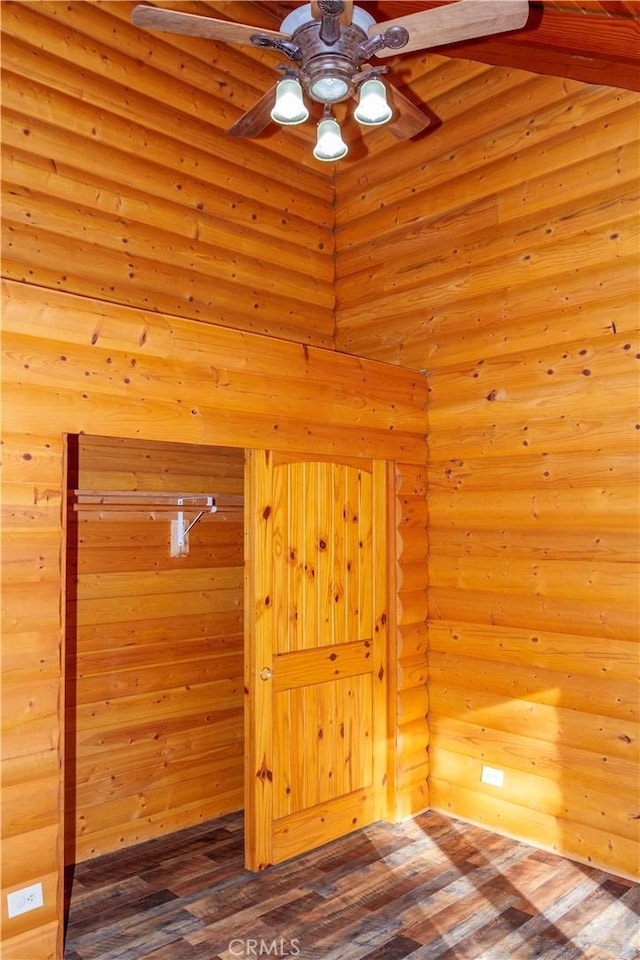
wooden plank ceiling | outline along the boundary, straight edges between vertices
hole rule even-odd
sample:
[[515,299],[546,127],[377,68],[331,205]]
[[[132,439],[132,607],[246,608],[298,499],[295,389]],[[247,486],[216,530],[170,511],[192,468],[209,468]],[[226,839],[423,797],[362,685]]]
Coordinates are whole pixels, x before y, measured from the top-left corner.
[[[592,83],[640,90],[640,4],[635,0],[531,0],[529,21],[526,28],[508,35],[438,48],[438,54],[524,69],[536,73],[563,76]],[[301,4],[301,0],[255,0],[253,4],[243,3],[215,4],[218,17],[227,6],[230,18],[259,23],[266,15],[275,29],[290,9]],[[410,0],[363,0],[358,3],[380,21],[441,5],[449,0],[429,0],[425,2]],[[260,20],[251,19],[251,7],[261,14]]]

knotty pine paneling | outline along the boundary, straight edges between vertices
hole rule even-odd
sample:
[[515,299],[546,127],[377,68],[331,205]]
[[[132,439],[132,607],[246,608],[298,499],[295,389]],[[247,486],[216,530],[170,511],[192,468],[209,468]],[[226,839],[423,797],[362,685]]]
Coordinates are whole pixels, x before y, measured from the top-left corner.
[[[412,476],[424,465],[425,379],[412,372],[322,349],[5,280],[3,291],[3,785],[10,787],[3,797],[3,893],[42,880],[45,888],[45,908],[2,923],[7,952],[32,960],[56,956],[62,916],[61,872],[63,829],[59,790],[63,727],[61,712],[62,597],[64,514],[63,433],[94,438],[91,460],[83,460],[83,479],[94,485],[107,470],[120,489],[166,489],[167,476],[187,486],[209,484],[202,472],[208,449],[224,446],[266,448],[292,453],[392,459]],[[78,670],[83,683],[66,694],[78,698],[82,778],[76,798],[85,811],[83,855],[117,832],[127,843],[139,836],[141,819],[158,834],[178,825],[178,815],[166,811],[165,800],[183,810],[180,823],[197,822],[209,791],[212,765],[218,770],[222,788],[236,797],[239,786],[223,763],[237,729],[227,714],[232,680],[194,683],[193,663],[209,670],[213,660],[227,661],[223,645],[203,650],[202,622],[211,613],[208,577],[220,575],[229,600],[236,589],[237,554],[233,543],[219,542],[221,567],[208,568],[212,545],[202,542],[203,559],[193,552],[179,570],[179,602],[173,602],[166,571],[153,567],[168,545],[159,521],[134,520],[129,526],[121,517],[93,523],[82,553]],[[161,733],[171,754],[164,757],[151,785],[137,770],[159,758],[152,732],[158,725],[155,700],[165,697],[168,719]],[[167,443],[163,468],[125,456],[126,441]],[[128,592],[127,579],[167,589],[152,596],[157,618]],[[237,631],[236,608],[216,620],[216,635],[223,638]],[[103,762],[108,751],[117,754],[124,772],[112,782]],[[206,718],[214,715],[224,748],[210,746]],[[177,443],[202,447],[202,458],[179,458]],[[398,527],[416,524],[415,510],[399,508]],[[192,752],[188,769],[175,752],[179,742]],[[411,560],[421,553],[419,529],[414,529]],[[167,688],[158,691],[159,663],[165,664]],[[109,713],[109,743],[96,704]],[[122,542],[129,566],[125,576],[116,544]],[[186,611],[186,585],[198,586]],[[135,795],[126,791],[125,780],[139,788]],[[143,657],[154,647],[151,663]]]
[[3,70],[3,275],[12,279],[104,300],[329,347],[333,342],[333,197],[326,166],[312,159],[310,143],[298,134],[275,130],[254,143],[229,137],[223,131],[278,78],[267,54],[208,41],[140,31],[128,22],[132,3],[5,3],[2,20]]
[[[170,513],[155,513],[141,506],[115,511],[83,508],[68,513],[66,681],[73,691],[66,704],[66,863],[74,864],[183,826],[243,807],[243,518],[219,513],[205,515],[189,534],[190,548],[188,557],[170,557]],[[175,492],[243,496],[244,458],[243,449],[80,436],[71,439],[69,490]]]
[[[414,57],[407,60],[413,89],[423,90],[443,126],[416,143],[378,152],[365,163],[339,171],[337,179],[337,341],[339,348],[423,371],[428,384],[429,629],[428,651],[430,803],[435,807],[624,874],[638,874],[638,456],[638,95],[634,92],[457,61]],[[480,783],[484,764],[504,770],[503,789]]]

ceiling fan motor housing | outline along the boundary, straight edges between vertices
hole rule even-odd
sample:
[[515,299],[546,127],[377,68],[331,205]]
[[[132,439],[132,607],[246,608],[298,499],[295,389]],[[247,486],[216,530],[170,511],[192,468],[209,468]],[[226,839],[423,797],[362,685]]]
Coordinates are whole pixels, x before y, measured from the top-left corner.
[[368,40],[368,29],[377,22],[367,13],[354,5],[351,25],[341,25],[338,38],[331,44],[321,38],[322,22],[313,18],[310,4],[295,9],[281,24],[281,32],[290,34],[293,42],[300,47],[302,67],[299,74],[309,98],[322,103],[335,103],[347,99],[353,92],[360,78],[359,67],[363,59],[358,49]]

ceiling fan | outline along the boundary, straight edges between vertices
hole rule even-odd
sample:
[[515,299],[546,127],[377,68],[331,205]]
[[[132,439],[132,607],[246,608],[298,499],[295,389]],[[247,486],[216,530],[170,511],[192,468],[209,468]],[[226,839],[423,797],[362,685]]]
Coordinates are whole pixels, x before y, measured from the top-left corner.
[[392,107],[386,102],[387,89],[378,78],[387,71],[387,66],[371,66],[371,57],[381,58],[517,29],[525,26],[529,11],[529,0],[455,0],[442,6],[416,12],[378,24],[370,14],[349,0],[316,0],[293,9],[285,18],[278,31],[146,5],[134,6],[131,16],[133,24],[146,29],[183,34],[231,43],[273,49],[284,55],[288,62],[279,66],[285,75],[227,130],[234,137],[257,137],[272,120],[288,126],[302,122],[309,116],[303,96],[324,106],[323,116],[318,126],[318,141],[314,153],[319,160],[337,160],[348,151],[331,111],[332,105],[352,97],[359,97],[360,102],[353,115],[360,123],[371,126],[389,122],[389,128],[399,139],[409,139],[424,130],[433,120],[394,86],[388,85]]

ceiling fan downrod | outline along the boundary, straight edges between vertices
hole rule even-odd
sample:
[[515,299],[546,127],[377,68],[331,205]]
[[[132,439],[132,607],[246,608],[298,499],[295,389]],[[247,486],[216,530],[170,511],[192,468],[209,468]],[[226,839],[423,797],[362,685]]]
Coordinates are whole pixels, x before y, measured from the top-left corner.
[[319,5],[322,15],[320,26],[319,36],[323,43],[330,46],[337,42],[341,36],[340,18],[345,9],[343,0],[320,0]]

